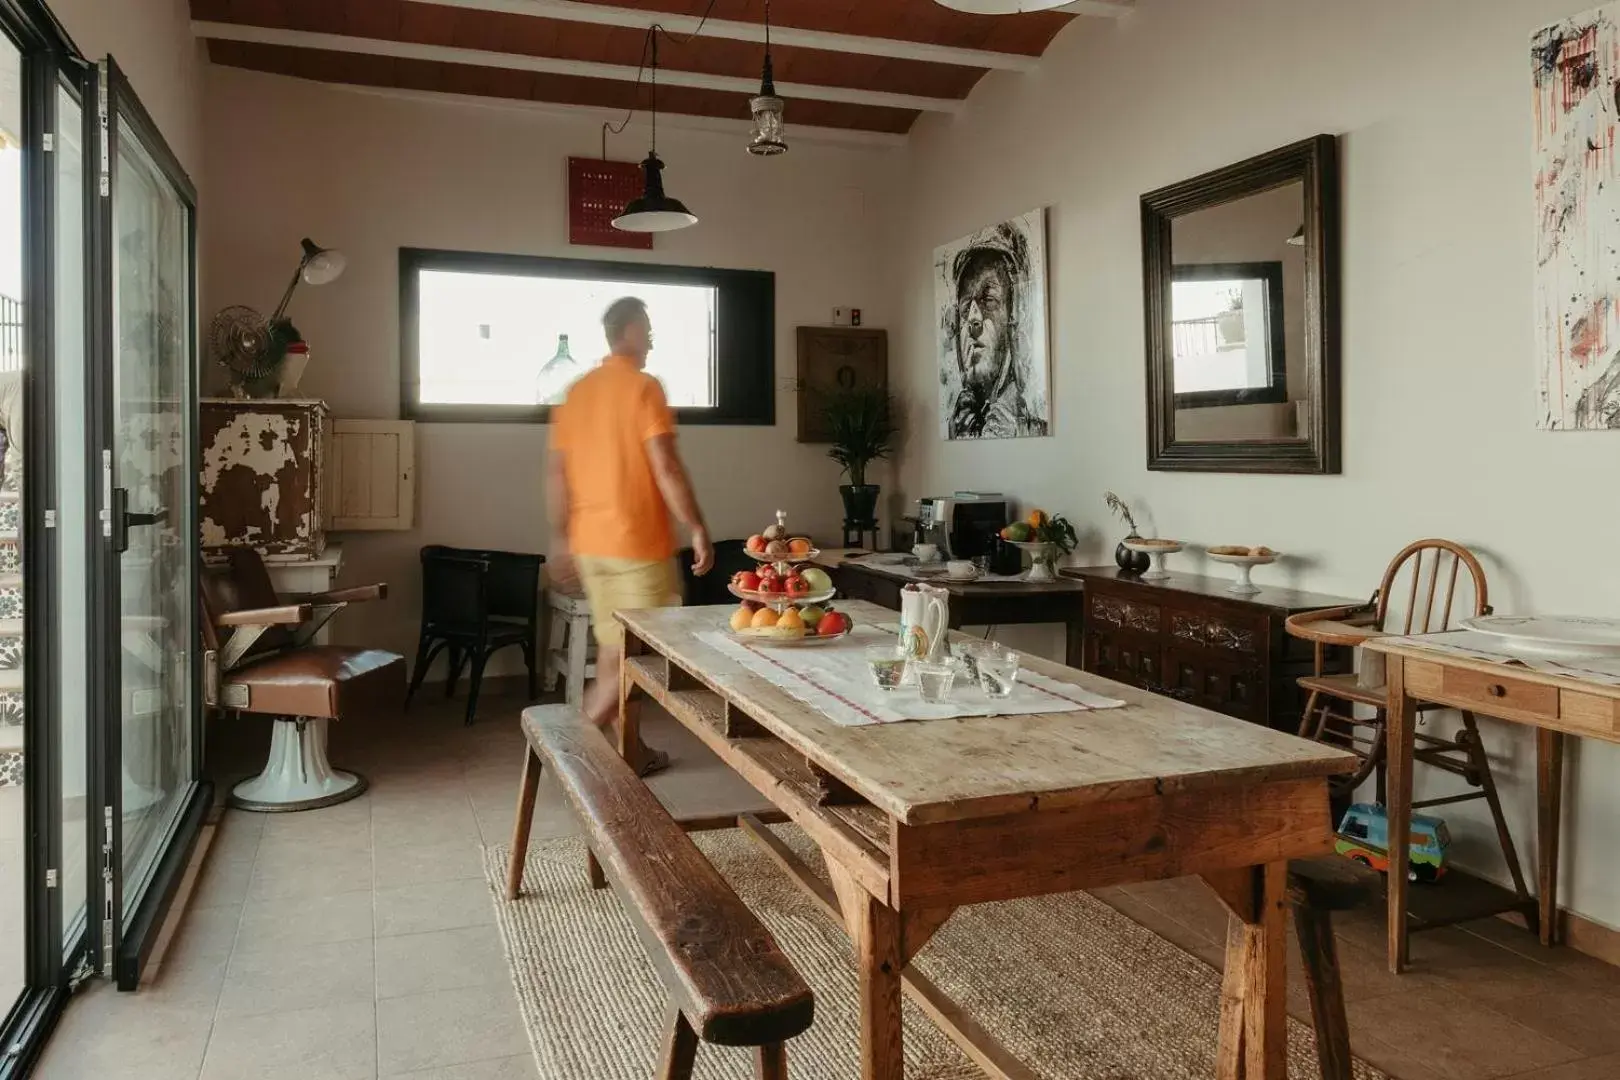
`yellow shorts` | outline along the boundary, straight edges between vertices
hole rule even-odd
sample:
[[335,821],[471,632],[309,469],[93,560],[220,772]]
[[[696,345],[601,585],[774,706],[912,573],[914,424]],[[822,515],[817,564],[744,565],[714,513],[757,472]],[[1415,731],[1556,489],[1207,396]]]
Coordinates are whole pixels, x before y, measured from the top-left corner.
[[681,605],[681,585],[673,560],[647,560],[594,556],[576,556],[579,577],[591,609],[595,637],[599,645],[618,647],[624,643],[624,627],[613,617],[616,611]]

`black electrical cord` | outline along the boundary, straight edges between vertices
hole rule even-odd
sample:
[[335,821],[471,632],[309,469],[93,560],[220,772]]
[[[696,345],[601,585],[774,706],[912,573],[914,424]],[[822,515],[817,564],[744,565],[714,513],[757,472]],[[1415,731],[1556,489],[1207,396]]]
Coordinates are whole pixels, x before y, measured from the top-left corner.
[[[656,35],[660,33],[678,44],[688,44],[700,34],[715,6],[717,0],[710,0],[698,24],[691,33],[683,36],[672,33],[661,24],[655,22],[648,27],[644,40],[634,89],[638,93],[647,67],[648,55],[651,50],[653,74],[651,82],[652,126],[652,148],[656,150],[656,90],[657,48]],[[606,160],[606,141],[609,134],[618,135],[623,133],[635,113],[635,106],[630,106],[624,119],[616,125],[609,122],[603,122],[601,135],[602,149],[601,157]]]

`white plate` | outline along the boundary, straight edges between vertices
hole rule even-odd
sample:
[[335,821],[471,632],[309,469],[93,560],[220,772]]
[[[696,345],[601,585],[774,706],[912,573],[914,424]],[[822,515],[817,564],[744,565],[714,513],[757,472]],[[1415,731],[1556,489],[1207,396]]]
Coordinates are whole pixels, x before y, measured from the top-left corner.
[[735,585],[728,583],[728,590],[737,598],[758,603],[773,604],[778,603],[805,606],[821,603],[836,596],[836,588],[801,596],[791,596],[785,592],[775,593],[765,593],[742,589]]
[[761,563],[785,563],[796,564],[809,561],[820,555],[819,549],[813,549],[803,553],[780,555],[773,556],[763,552],[747,551],[746,553],[752,558]]
[[1208,557],[1213,560],[1234,565],[1247,565],[1252,566],[1273,564],[1280,556],[1280,552],[1269,555],[1246,555],[1224,554],[1206,550]]
[[1501,639],[1517,651],[1552,656],[1620,656],[1620,619],[1589,616],[1515,616],[1491,615],[1463,619],[1460,624],[1465,628]]
[[1121,542],[1127,549],[1135,552],[1151,554],[1168,554],[1177,553],[1183,550],[1184,545],[1178,541],[1170,541],[1156,545],[1144,545],[1140,542],[1127,539]]
[[844,640],[853,634],[853,628],[840,635],[830,636],[807,635],[795,638],[775,637],[767,635],[757,635],[739,632],[728,628],[728,632],[732,638],[738,641],[763,647],[774,648],[802,647],[828,645]]

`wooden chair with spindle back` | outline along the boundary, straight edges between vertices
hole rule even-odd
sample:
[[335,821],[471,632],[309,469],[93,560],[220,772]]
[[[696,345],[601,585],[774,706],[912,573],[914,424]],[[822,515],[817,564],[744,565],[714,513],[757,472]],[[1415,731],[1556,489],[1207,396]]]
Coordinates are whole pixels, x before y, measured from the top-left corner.
[[[1424,539],[1408,545],[1393,558],[1368,604],[1300,613],[1289,618],[1284,626],[1291,635],[1314,643],[1314,673],[1297,681],[1308,694],[1299,733],[1305,737],[1337,745],[1356,753],[1362,764],[1354,773],[1334,778],[1331,790],[1340,800],[1375,775],[1378,803],[1385,803],[1386,693],[1381,669],[1368,669],[1382,657],[1364,651],[1361,674],[1323,674],[1324,651],[1331,646],[1355,646],[1377,636],[1440,633],[1453,629],[1453,618],[1490,614],[1486,575],[1477,558],[1464,546],[1444,539]],[[1481,799],[1487,801],[1519,899],[1528,901],[1529,895],[1473,712],[1463,710],[1461,727],[1448,738],[1419,730],[1415,736],[1414,760],[1461,777],[1474,791],[1413,802],[1413,810]],[[1419,725],[1442,705],[1419,705]],[[1373,709],[1373,715],[1354,716],[1356,704]],[[1458,597],[1460,581],[1473,600]],[[1417,875],[1433,874],[1432,868],[1416,867]]]

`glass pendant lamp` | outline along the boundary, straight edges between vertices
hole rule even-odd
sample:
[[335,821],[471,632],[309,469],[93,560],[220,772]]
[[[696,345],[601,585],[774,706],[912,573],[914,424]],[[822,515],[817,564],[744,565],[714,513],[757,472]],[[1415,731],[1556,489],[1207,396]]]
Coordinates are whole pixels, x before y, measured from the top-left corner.
[[783,116],[785,103],[775,92],[770,47],[770,0],[765,1],[765,52],[760,93],[750,100],[750,110],[755,125],[747,148],[749,153],[759,156],[775,156],[786,152],[788,148],[783,136],[784,126]]

